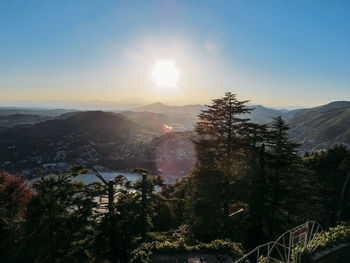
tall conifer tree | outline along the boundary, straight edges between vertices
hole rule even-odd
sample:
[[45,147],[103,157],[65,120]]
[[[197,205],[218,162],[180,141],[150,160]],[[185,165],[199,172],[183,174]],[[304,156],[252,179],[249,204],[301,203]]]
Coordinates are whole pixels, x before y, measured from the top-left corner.
[[[194,174],[192,191],[190,200],[195,200],[192,204],[191,215],[191,222],[196,222],[196,230],[207,227],[211,229],[212,227],[205,223],[207,220],[200,220],[206,217],[205,213],[209,210],[213,210],[217,216],[210,221],[217,221],[217,227],[216,231],[222,233],[222,236],[227,235],[230,211],[230,204],[236,201],[235,183],[239,180],[237,167],[243,159],[244,140],[249,119],[244,117],[245,114],[249,114],[252,109],[248,108],[245,104],[249,101],[239,101],[234,94],[227,92],[224,97],[213,100],[212,104],[208,105],[208,109],[203,111],[199,115],[199,120],[196,126],[196,131],[198,135],[198,141],[196,141],[198,160],[197,168]],[[220,202],[214,201],[209,200],[220,200]]]

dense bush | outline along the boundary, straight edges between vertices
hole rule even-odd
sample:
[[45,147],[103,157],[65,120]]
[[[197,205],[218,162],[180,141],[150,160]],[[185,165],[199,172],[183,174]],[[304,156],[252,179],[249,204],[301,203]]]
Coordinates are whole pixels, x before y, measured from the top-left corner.
[[209,243],[202,243],[200,242],[194,245],[186,244],[184,240],[180,239],[179,241],[173,242],[166,241],[162,242],[155,241],[141,244],[139,247],[132,252],[131,262],[137,263],[150,262],[152,255],[159,254],[180,254],[205,253],[209,253],[214,254],[219,257],[223,255],[227,255],[231,256],[234,260],[239,258],[243,256],[243,252],[241,244],[223,240],[215,240]]
[[[312,242],[313,242],[312,246],[318,244],[316,251],[320,251],[330,247],[334,247],[342,243],[350,243],[350,222],[343,222],[341,224],[331,228],[327,231],[315,236]],[[301,252],[301,263],[309,263],[313,262],[312,260],[312,256],[315,252],[311,253],[308,249],[297,247],[292,251],[292,263],[299,262],[298,259]],[[262,256],[259,262],[270,262],[268,259]]]
[[323,233],[322,238],[323,240],[319,247],[320,249],[323,248],[332,247],[337,245],[341,243],[345,243],[350,242],[350,222],[345,222],[341,224],[334,227],[331,227],[328,231]]
[[[349,243],[350,241],[350,222],[344,222],[334,227],[329,228],[329,230],[323,233],[316,237],[320,242],[320,243],[316,251],[320,251],[325,249],[327,248],[334,247],[342,243]],[[311,259],[311,254],[308,250],[304,250],[300,253],[302,253],[302,262],[305,263],[312,262]]]

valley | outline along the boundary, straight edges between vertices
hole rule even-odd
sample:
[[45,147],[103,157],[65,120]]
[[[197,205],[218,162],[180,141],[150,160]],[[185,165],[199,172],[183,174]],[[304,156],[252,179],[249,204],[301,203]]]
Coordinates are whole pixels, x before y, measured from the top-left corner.
[[[94,111],[30,109],[0,109],[0,168],[30,177],[40,172],[47,173],[54,173],[67,170],[72,164],[82,164],[99,167],[101,171],[128,171],[135,167],[144,167],[153,171],[167,180],[172,181],[189,173],[193,168],[196,161],[195,147],[193,142],[196,136],[194,130],[198,113],[206,107],[202,105],[170,106],[160,103],[155,103],[150,105],[127,111],[116,110],[112,112]],[[350,102],[344,101],[307,109],[287,110],[279,110],[257,105],[249,105],[253,110],[251,114],[244,116],[259,124],[267,124],[273,117],[282,116],[290,126],[290,135],[293,140],[300,144],[300,153],[321,151],[337,144],[350,145]]]

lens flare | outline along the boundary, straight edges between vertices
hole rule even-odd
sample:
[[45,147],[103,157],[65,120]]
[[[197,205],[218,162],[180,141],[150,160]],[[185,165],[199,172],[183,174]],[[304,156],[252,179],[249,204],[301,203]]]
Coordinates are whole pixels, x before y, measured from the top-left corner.
[[166,60],[168,61],[157,61],[154,66],[151,75],[155,82],[158,87],[176,87],[180,73],[178,69],[175,66],[174,62],[170,60]]

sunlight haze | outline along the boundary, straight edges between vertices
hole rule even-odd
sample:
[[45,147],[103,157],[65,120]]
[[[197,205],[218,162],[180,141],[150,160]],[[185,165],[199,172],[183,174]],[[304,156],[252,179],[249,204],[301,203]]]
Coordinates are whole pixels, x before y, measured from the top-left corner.
[[175,67],[174,62],[170,60],[166,61],[157,61],[153,67],[151,75],[155,82],[158,87],[176,87],[180,73],[178,69]]
[[[348,31],[350,24],[348,17],[349,1],[271,1],[265,2],[255,1],[168,1],[141,1],[137,2],[119,1],[1,1],[0,6],[0,101],[38,100],[87,101],[92,100],[117,101],[136,96],[150,102],[160,101],[178,104],[209,102],[211,98],[228,91],[235,93],[242,99],[249,99],[252,103],[274,106],[307,106],[323,104],[335,100],[350,99],[350,35]],[[158,69],[158,64],[172,61],[174,70]]]

